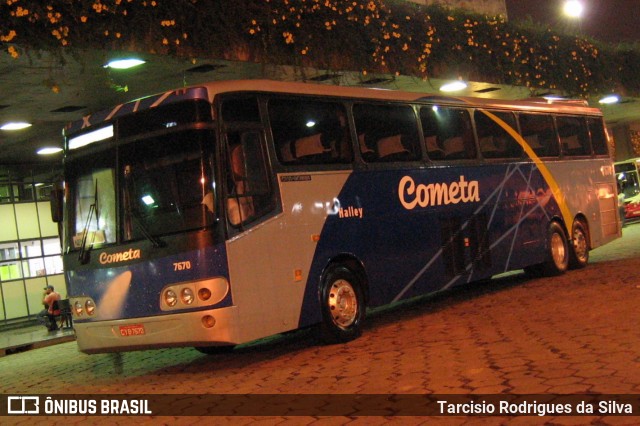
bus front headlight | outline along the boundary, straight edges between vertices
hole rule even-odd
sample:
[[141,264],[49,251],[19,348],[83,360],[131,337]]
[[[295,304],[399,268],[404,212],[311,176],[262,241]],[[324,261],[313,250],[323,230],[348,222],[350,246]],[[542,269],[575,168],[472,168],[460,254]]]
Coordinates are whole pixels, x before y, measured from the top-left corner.
[[186,287],[182,289],[181,294],[181,298],[183,303],[189,305],[193,303],[194,299],[194,293],[192,289],[187,287]]
[[164,300],[166,304],[170,307],[172,307],[176,305],[178,299],[176,293],[171,289],[167,289],[164,293]]
[[83,308],[82,304],[78,301],[76,301],[74,305],[74,308],[76,316],[80,317],[83,313]]
[[94,315],[95,311],[95,303],[91,300],[87,300],[85,304],[85,307],[86,313],[90,316]]
[[205,279],[192,281],[173,283],[169,284],[160,291],[158,302],[162,311],[170,311],[184,309],[191,309],[214,305],[221,302],[228,295],[230,290],[229,283],[225,277],[212,277]]

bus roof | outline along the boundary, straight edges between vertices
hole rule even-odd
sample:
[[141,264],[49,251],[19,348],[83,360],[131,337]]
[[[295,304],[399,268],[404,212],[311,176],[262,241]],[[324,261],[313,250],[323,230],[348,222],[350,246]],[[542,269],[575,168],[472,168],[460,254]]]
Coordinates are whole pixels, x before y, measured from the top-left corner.
[[598,108],[589,107],[584,100],[551,100],[544,98],[534,98],[523,100],[504,100],[468,97],[447,96],[385,89],[365,88],[311,83],[289,82],[266,80],[227,80],[200,84],[196,86],[178,89],[142,98],[118,105],[111,109],[97,112],[70,123],[64,128],[64,134],[69,135],[87,128],[92,127],[121,116],[153,108],[160,105],[187,100],[205,99],[211,102],[218,94],[240,92],[294,94],[387,101],[419,102],[498,109],[526,110],[533,112],[548,112],[602,116],[602,112]]

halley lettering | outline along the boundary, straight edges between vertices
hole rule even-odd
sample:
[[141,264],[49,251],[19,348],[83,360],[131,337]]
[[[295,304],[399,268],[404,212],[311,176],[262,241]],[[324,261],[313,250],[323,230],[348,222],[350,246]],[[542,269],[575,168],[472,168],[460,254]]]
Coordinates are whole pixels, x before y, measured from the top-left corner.
[[341,207],[338,212],[339,217],[342,218],[358,218],[362,219],[363,217],[363,208],[359,208],[351,206],[347,206],[349,207],[343,208]]
[[478,181],[466,181],[464,176],[461,175],[458,182],[427,184],[416,184],[410,176],[405,176],[399,181],[398,195],[401,203],[405,209],[412,210],[417,206],[422,207],[435,206],[461,203],[480,202],[479,191],[479,185]]
[[99,259],[100,264],[107,264],[121,262],[136,259],[141,259],[141,252],[139,249],[133,250],[132,248],[127,251],[110,254],[104,253],[104,252],[100,254]]

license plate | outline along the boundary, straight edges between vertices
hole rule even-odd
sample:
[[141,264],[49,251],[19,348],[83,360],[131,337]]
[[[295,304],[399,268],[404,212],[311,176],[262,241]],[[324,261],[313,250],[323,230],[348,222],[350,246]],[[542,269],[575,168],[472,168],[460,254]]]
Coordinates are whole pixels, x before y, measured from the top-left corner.
[[119,326],[119,330],[120,334],[122,337],[126,337],[144,335],[145,333],[145,329],[143,325],[141,324],[132,324],[134,325]]

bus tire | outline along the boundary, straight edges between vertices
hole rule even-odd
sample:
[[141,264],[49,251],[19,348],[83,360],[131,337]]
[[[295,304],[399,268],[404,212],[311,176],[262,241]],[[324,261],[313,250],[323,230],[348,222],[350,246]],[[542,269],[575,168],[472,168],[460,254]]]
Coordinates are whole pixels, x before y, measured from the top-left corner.
[[327,270],[321,283],[320,294],[320,300],[322,315],[322,322],[320,326],[320,339],[325,343],[331,344],[348,342],[360,336],[362,332],[362,323],[364,322],[366,305],[362,285],[356,273],[342,265],[332,265]]
[[550,223],[547,235],[547,258],[541,267],[545,276],[554,276],[564,274],[568,268],[569,260],[569,246],[565,232],[561,225],[556,222],[552,222]]
[[572,233],[572,241],[570,253],[569,266],[572,269],[579,269],[587,266],[589,259],[589,243],[587,227],[585,223],[582,220],[578,219],[574,221]]

